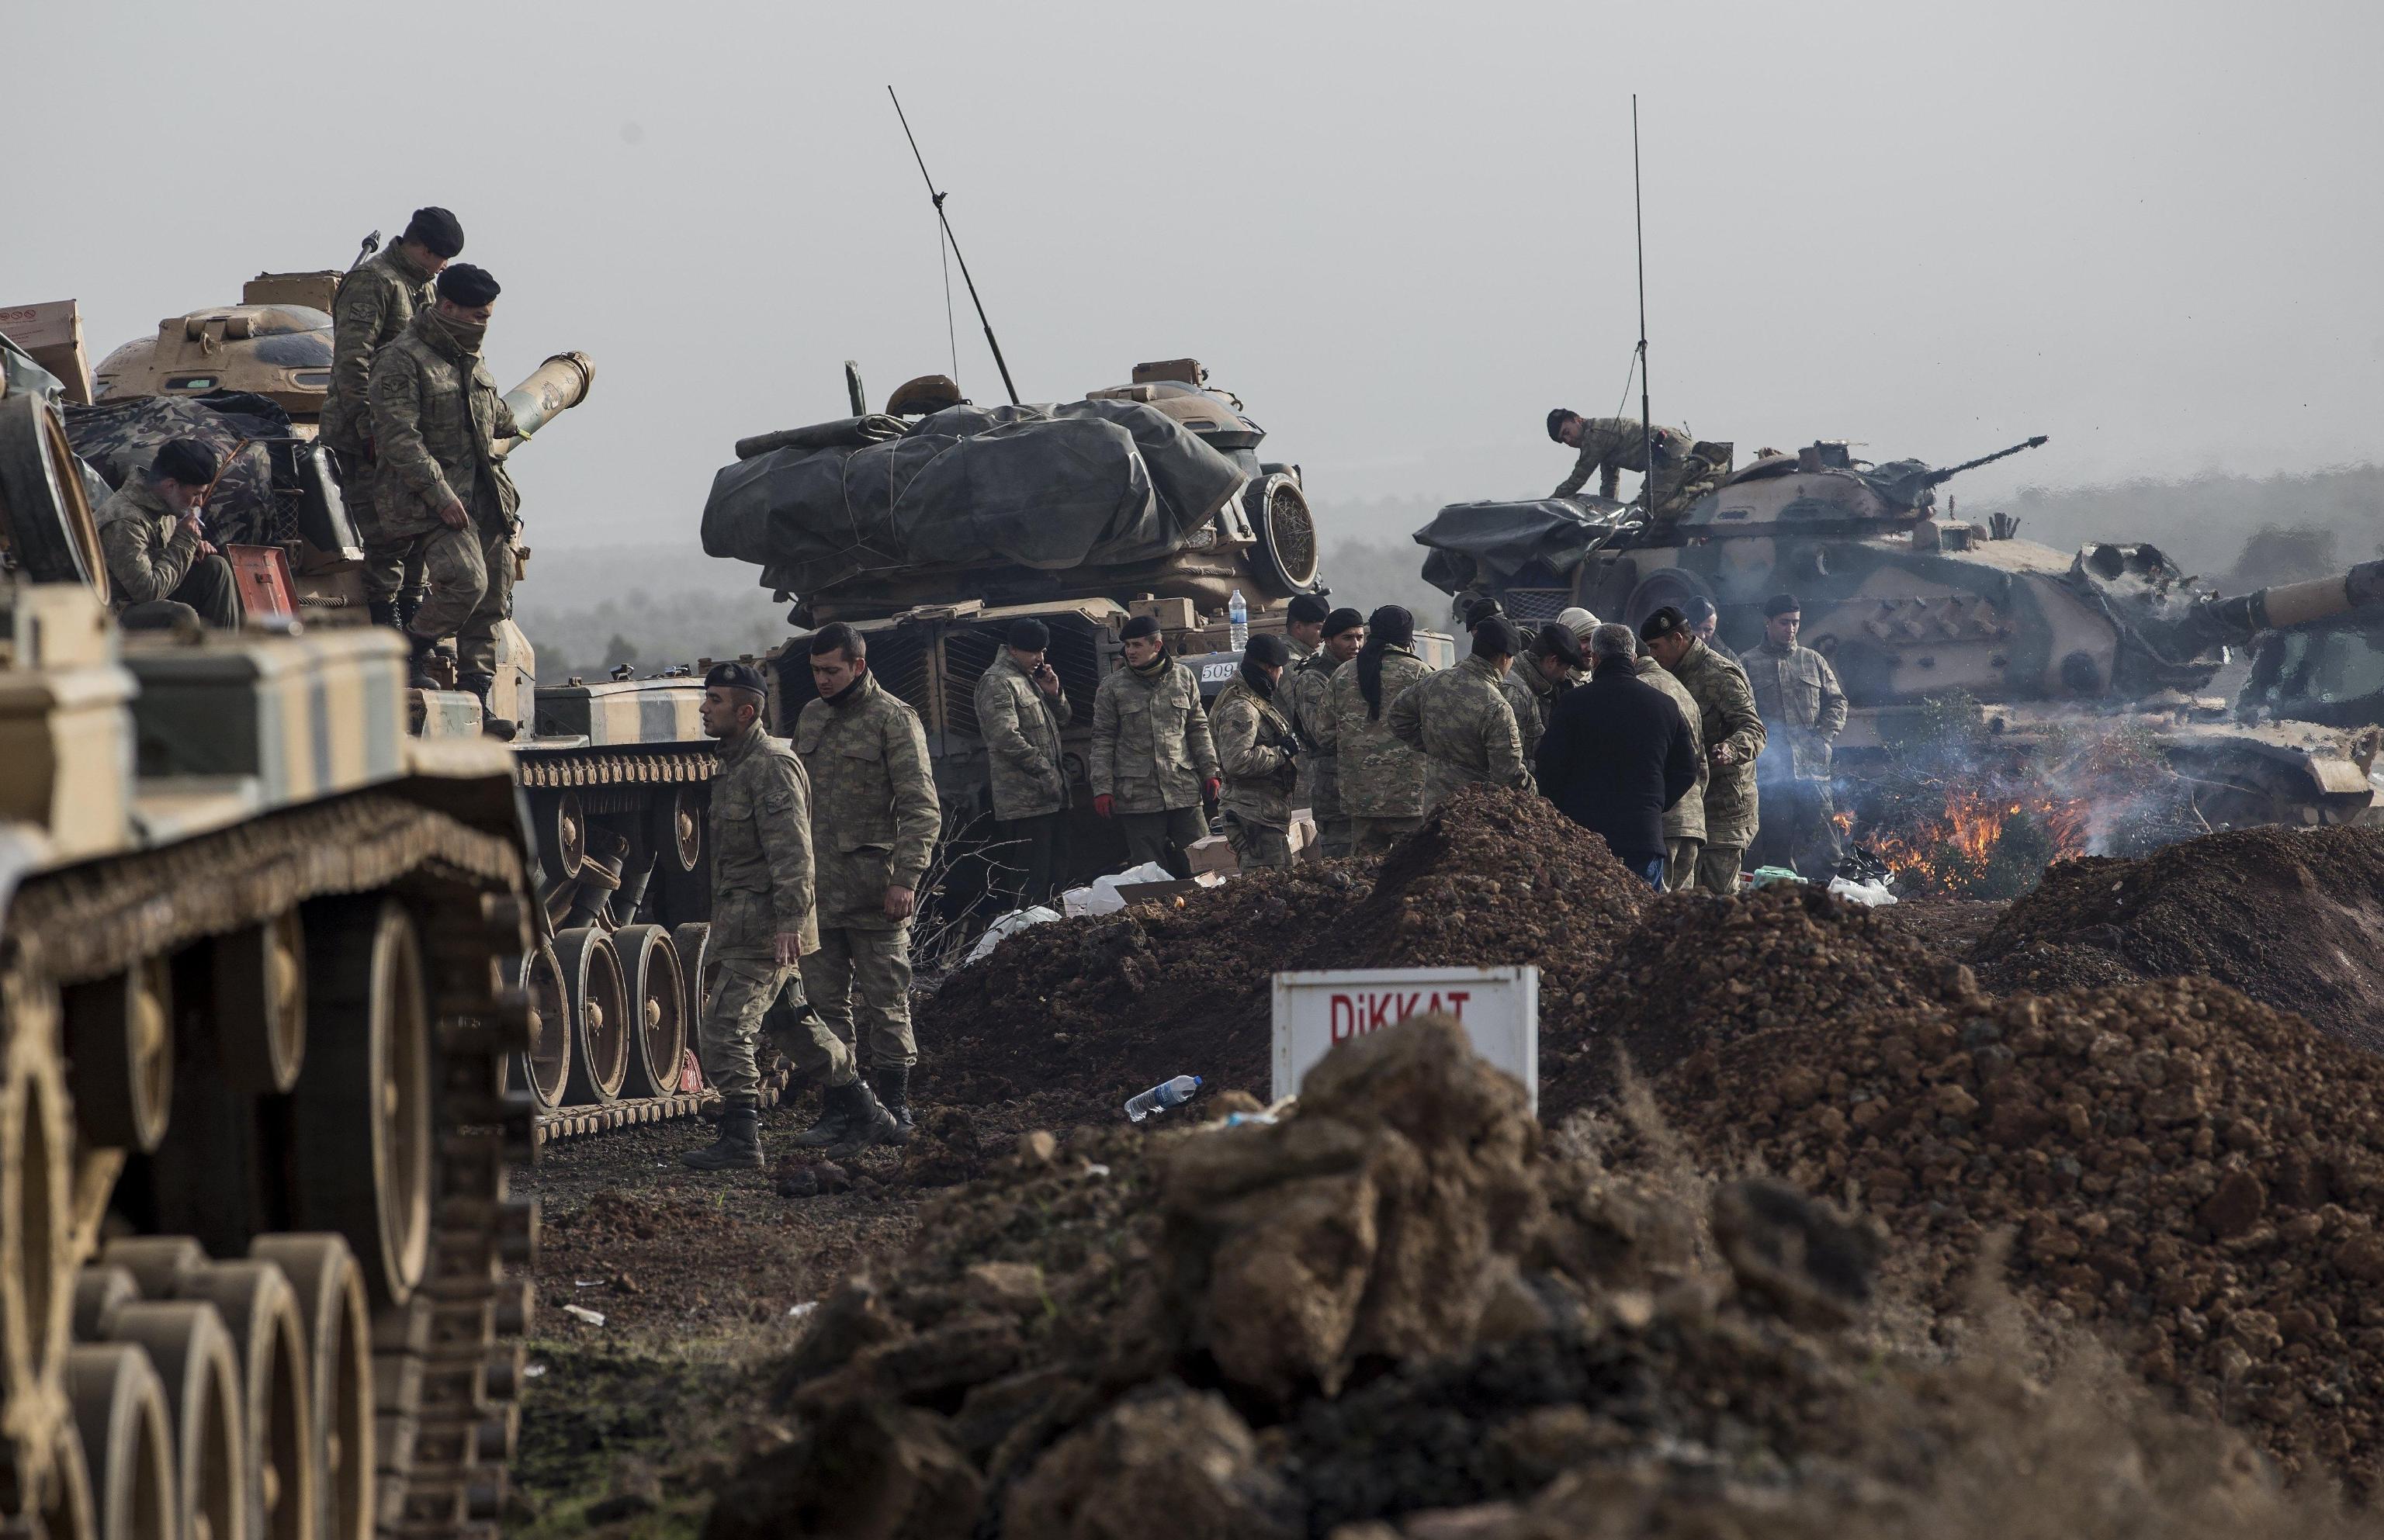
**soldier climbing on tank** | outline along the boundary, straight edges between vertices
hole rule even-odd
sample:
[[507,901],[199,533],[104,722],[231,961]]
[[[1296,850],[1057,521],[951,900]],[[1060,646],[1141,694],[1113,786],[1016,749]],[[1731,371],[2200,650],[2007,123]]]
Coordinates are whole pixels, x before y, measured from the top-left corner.
[[405,628],[413,649],[414,687],[436,687],[428,658],[441,637],[457,637],[459,684],[480,699],[485,731],[510,740],[515,725],[490,709],[495,675],[495,629],[510,612],[518,493],[494,452],[497,442],[516,435],[515,421],[479,352],[500,286],[483,268],[459,263],[443,270],[432,306],[416,313],[403,334],[375,355],[370,382],[378,513],[383,535],[422,560],[430,592]]
[[[1642,487],[1633,503],[1651,508],[1651,517],[1658,522],[1674,518],[1717,487],[1731,469],[1732,455],[1730,444],[1695,441],[1680,429],[1658,425],[1650,434],[1640,420],[1621,417],[1588,419],[1561,406],[1548,413],[1546,428],[1551,440],[1577,450],[1576,465],[1550,496],[1562,499],[1575,496],[1596,476],[1601,499],[1615,499],[1620,470],[1642,474]],[[1657,465],[1653,475],[1648,474],[1650,449]]]
[[1040,621],[1022,618],[1009,628],[1003,651],[981,675],[973,697],[981,736],[987,745],[993,808],[999,838],[1012,848],[1003,852],[1009,867],[1020,874],[1013,895],[1020,906],[1040,905],[1050,897],[1059,870],[1062,817],[1069,799],[1060,733],[1072,718],[1073,708],[1046,657],[1049,643],[1049,629]]
[[1428,813],[1461,784],[1478,783],[1531,790],[1535,786],[1532,770],[1522,755],[1515,714],[1501,685],[1521,647],[1512,626],[1503,618],[1490,617],[1474,626],[1471,654],[1452,669],[1428,675],[1403,693],[1386,713],[1391,733],[1427,760],[1423,812]]
[[1102,681],[1095,698],[1089,771],[1096,815],[1120,821],[1131,863],[1166,862],[1172,849],[1178,856],[1209,832],[1201,804],[1217,799],[1223,784],[1208,714],[1191,669],[1167,653],[1158,621],[1145,614],[1128,619],[1120,634],[1125,663]]
[[1828,882],[1837,864],[1840,844],[1831,793],[1832,745],[1846,723],[1848,702],[1831,664],[1820,653],[1798,644],[1802,608],[1794,594],[1781,593],[1767,600],[1765,642],[1740,658],[1766,729],[1766,744],[1757,764],[1761,830],[1749,851],[1757,866],[1787,866],[1809,881]]
[[96,522],[112,588],[112,601],[127,629],[169,629],[185,620],[229,630],[242,624],[242,611],[230,566],[203,534],[202,504],[220,465],[215,450],[198,439],[178,438],[162,445],[148,471],[132,473],[99,510]]
[[1294,860],[1289,841],[1292,790],[1298,778],[1298,741],[1275,695],[1289,658],[1288,645],[1279,636],[1261,634],[1249,637],[1236,677],[1219,694],[1211,717],[1224,779],[1223,803],[1228,837],[1241,869],[1288,869]]
[[339,455],[344,498],[366,551],[363,576],[369,614],[377,623],[402,627],[423,599],[423,569],[409,541],[386,537],[381,529],[374,492],[377,459],[369,397],[370,366],[375,352],[404,333],[415,314],[433,304],[435,280],[465,245],[460,222],[444,207],[417,208],[399,239],[341,277],[334,301],[331,377],[320,416],[320,438]]

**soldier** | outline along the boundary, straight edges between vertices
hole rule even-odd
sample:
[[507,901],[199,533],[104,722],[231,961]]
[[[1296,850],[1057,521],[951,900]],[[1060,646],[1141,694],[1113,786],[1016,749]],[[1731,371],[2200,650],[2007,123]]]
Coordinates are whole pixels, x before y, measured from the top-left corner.
[[1532,762],[1555,705],[1567,691],[1583,681],[1584,664],[1582,642],[1571,626],[1555,621],[1542,627],[1500,682],[1514,714],[1525,762]]
[[1655,659],[1644,641],[1639,644],[1634,667],[1639,679],[1667,695],[1683,716],[1697,765],[1695,786],[1664,810],[1662,826],[1666,853],[1666,891],[1681,891],[1694,885],[1706,832],[1704,803],[1712,772],[1703,745],[1702,712],[1687,688]]
[[1660,892],[1665,887],[1667,856],[1662,830],[1662,813],[1695,788],[1699,758],[1684,717],[1669,696],[1636,676],[1636,639],[1627,625],[1601,625],[1593,632],[1592,648],[1596,659],[1593,678],[1559,702],[1538,754],[1538,778],[1551,801],[1572,820],[1601,835],[1617,858]]
[[1322,720],[1326,711],[1330,683],[1339,668],[1356,655],[1365,637],[1364,617],[1352,608],[1333,609],[1320,629],[1320,647],[1297,664],[1280,696],[1300,741],[1300,786],[1295,788],[1295,805],[1303,800],[1310,808],[1319,833],[1319,853],[1325,859],[1348,856],[1352,845],[1348,819],[1340,806],[1335,756],[1322,747]]
[[433,282],[463,248],[464,236],[456,217],[443,207],[428,206],[416,210],[400,238],[341,277],[334,302],[331,379],[321,413],[319,437],[339,455],[344,496],[366,550],[363,578],[370,616],[378,623],[401,627],[423,598],[423,572],[418,557],[410,561],[408,542],[389,540],[381,533],[374,494],[375,450],[368,390],[369,368],[374,352],[404,333],[415,313],[433,303]]
[[1471,654],[1453,669],[1427,676],[1400,696],[1388,712],[1391,733],[1427,758],[1424,811],[1429,812],[1459,785],[1475,782],[1533,789],[1534,779],[1523,759],[1515,714],[1500,686],[1519,647],[1513,629],[1504,619],[1485,618],[1474,629]]
[[1754,767],[1765,743],[1765,731],[1744,671],[1689,634],[1684,615],[1670,605],[1652,613],[1639,633],[1657,661],[1674,675],[1698,705],[1700,738],[1710,771],[1705,794],[1705,843],[1696,862],[1696,884],[1706,892],[1726,896],[1735,895],[1745,851],[1759,826]]
[[1291,658],[1286,667],[1295,670],[1321,646],[1322,623],[1329,615],[1331,608],[1323,598],[1312,594],[1302,594],[1292,598],[1287,607],[1285,639]]
[[[1651,508],[1655,520],[1672,519],[1718,486],[1730,468],[1731,446],[1693,441],[1682,430],[1658,425],[1649,435],[1640,420],[1626,418],[1585,419],[1567,408],[1551,410],[1546,425],[1551,440],[1577,450],[1576,465],[1551,495],[1557,498],[1572,497],[1596,474],[1601,497],[1612,501],[1616,498],[1620,471],[1629,470],[1644,475],[1634,504]],[[1655,474],[1647,476],[1650,444],[1658,465]]]
[[1292,866],[1289,838],[1292,790],[1298,778],[1298,745],[1291,723],[1274,696],[1290,655],[1287,644],[1280,637],[1261,634],[1249,637],[1237,675],[1218,696],[1211,720],[1224,782],[1222,798],[1227,834],[1241,869]]
[[[759,671],[748,663],[721,663],[708,672],[700,714],[705,733],[720,742],[707,818],[712,894],[706,961],[709,987],[698,1034],[699,1055],[707,1079],[723,1096],[719,1133],[714,1144],[681,1154],[682,1164],[706,1171],[760,1167],[764,1163],[758,1130],[760,1084],[755,1057],[764,1016],[801,962],[819,946],[807,775],[790,745],[769,734],[760,723],[767,689]],[[813,1014],[808,1016],[813,1061],[840,1109],[850,1103],[851,1131],[828,1153],[838,1158],[892,1135],[895,1121],[856,1077],[851,1052]]]
[[480,347],[501,286],[477,265],[456,264],[441,272],[433,305],[415,314],[403,335],[376,353],[369,385],[378,467],[374,477],[382,536],[420,559],[432,590],[405,627],[414,651],[414,684],[430,688],[428,659],[441,636],[456,636],[460,684],[481,701],[485,732],[510,740],[515,723],[490,711],[497,625],[511,613],[514,536],[517,526],[518,492],[493,450],[497,442],[515,435],[515,420],[481,359]]
[[[800,962],[803,993],[838,1041],[851,1050],[856,1043],[855,1011],[867,1025],[869,1069],[880,1100],[896,1121],[895,1142],[906,1142],[914,1127],[907,1092],[917,1053],[910,1015],[910,926],[940,827],[940,808],[922,722],[911,707],[879,685],[867,668],[865,640],[847,623],[832,622],[811,637],[808,653],[817,697],[803,705],[794,741],[809,781],[819,947]],[[864,1103],[847,1091],[840,1106],[825,1106],[820,1124],[796,1140],[798,1145],[840,1145]],[[833,1067],[804,1053],[798,1039],[797,1067],[826,1084]]]
[[1059,868],[1062,813],[1069,802],[1060,734],[1072,717],[1072,708],[1045,656],[1050,641],[1048,626],[1035,619],[1021,619],[1009,627],[1006,647],[978,680],[974,698],[981,735],[987,746],[993,807],[1000,839],[1013,847],[1005,855],[1024,870],[1016,898],[1021,906],[1042,904],[1051,895]]
[[1742,661],[1738,654],[1718,639],[1718,610],[1710,600],[1700,596],[1691,596],[1681,606],[1692,634],[1722,657],[1735,662]]
[[185,618],[230,630],[242,624],[242,611],[230,564],[203,536],[202,506],[220,465],[215,451],[198,439],[178,438],[162,445],[147,472],[133,472],[98,511],[96,522],[112,590],[111,601],[126,629],[170,628]]
[[1096,815],[1120,819],[1131,863],[1165,862],[1171,848],[1180,853],[1209,832],[1201,804],[1215,800],[1223,788],[1218,757],[1197,680],[1188,667],[1168,654],[1157,620],[1144,614],[1128,620],[1120,634],[1125,663],[1102,681],[1095,698],[1089,772]]
[[1840,853],[1831,788],[1832,745],[1847,721],[1847,702],[1831,663],[1818,652],[1798,644],[1802,608],[1794,594],[1781,593],[1766,601],[1766,640],[1738,660],[1746,673],[1766,728],[1766,745],[1757,763],[1761,827],[1751,851],[1756,866],[1786,865],[1808,881],[1826,882],[1833,873]]
[[1384,848],[1422,826],[1426,760],[1392,734],[1386,710],[1407,689],[1432,672],[1412,651],[1413,618],[1403,606],[1378,607],[1366,620],[1366,636],[1350,663],[1334,673],[1316,725],[1319,745],[1335,758],[1339,805],[1349,824],[1352,855]]

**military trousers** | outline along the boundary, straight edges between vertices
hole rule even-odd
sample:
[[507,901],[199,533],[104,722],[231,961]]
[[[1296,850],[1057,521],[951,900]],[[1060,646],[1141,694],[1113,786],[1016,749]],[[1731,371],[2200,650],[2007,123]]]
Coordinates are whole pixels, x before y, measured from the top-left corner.
[[415,615],[409,629],[416,635],[433,639],[455,636],[460,675],[494,675],[497,626],[512,613],[512,561],[510,534],[501,525],[494,528],[475,522],[459,531],[442,526],[408,541],[408,552],[419,556],[430,591]]
[[1245,820],[1229,810],[1224,816],[1226,833],[1241,870],[1266,869],[1287,869],[1294,864],[1288,832]]
[[1352,855],[1354,837],[1351,819],[1336,813],[1318,813],[1317,818],[1319,832],[1319,854],[1322,858],[1336,858]]
[[1357,817],[1349,819],[1352,855],[1363,855],[1376,851],[1387,851],[1397,841],[1415,832],[1423,825],[1423,816]]
[[762,959],[712,959],[705,968],[708,998],[699,1019],[697,1051],[705,1079],[731,1105],[759,1105],[760,1084],[757,1050],[763,1038],[764,1019],[793,970]]
[[382,533],[377,511],[376,479],[380,473],[373,462],[341,454],[342,495],[365,553],[361,577],[368,601],[377,604],[400,602],[419,605],[425,591],[424,562],[414,540],[403,537],[392,539]]
[[164,598],[129,606],[118,615],[119,625],[125,630],[172,629],[191,616],[205,625],[220,629],[237,629],[242,622],[243,613],[233,573],[228,561],[220,555],[198,556],[172,593]]
[[1698,864],[1705,843],[1699,838],[1670,838],[1666,841],[1666,862],[1665,889],[1673,892],[1687,891],[1695,888]]
[[[835,1038],[850,1061],[856,1046],[856,1023],[866,1031],[867,1058],[874,1072],[916,1064],[917,1054],[908,1000],[913,972],[909,950],[910,928],[907,923],[886,929],[821,926],[819,949],[801,959],[803,992],[825,1030]],[[800,1052],[795,1056],[798,1067],[812,1076],[815,1069]]]
[[1787,866],[1807,881],[1825,883],[1833,876],[1840,855],[1839,836],[1830,786],[1826,782],[1799,779],[1765,783],[1759,789],[1759,829],[1748,850],[1755,866]]
[[993,852],[995,890],[1019,907],[1047,904],[1055,891],[1055,878],[1062,867],[1061,851],[1065,813],[1062,810],[1012,820],[996,819],[996,842],[1002,847]]
[[1700,891],[1722,896],[1735,896],[1739,891],[1739,879],[1745,850],[1741,846],[1707,844],[1698,856],[1695,868],[1695,887]]
[[[1116,815],[1125,839],[1129,862],[1135,866],[1157,861],[1173,871],[1183,869],[1183,852],[1208,833],[1207,822],[1200,807],[1193,806],[1161,811],[1122,813]],[[1171,848],[1176,853],[1172,860],[1169,855]]]

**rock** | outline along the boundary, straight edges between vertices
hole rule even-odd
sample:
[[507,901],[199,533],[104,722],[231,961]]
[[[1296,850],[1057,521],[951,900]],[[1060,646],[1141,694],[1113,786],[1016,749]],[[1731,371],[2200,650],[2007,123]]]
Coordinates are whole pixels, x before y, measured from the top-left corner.
[[983,1499],[984,1481],[952,1441],[946,1420],[930,1412],[875,1400],[845,1403],[814,1422],[807,1436],[762,1458],[715,1500],[703,1530],[705,1540],[774,1540],[788,1534],[836,1536],[840,1540],[967,1540]]
[[1219,1395],[1178,1390],[1123,1404],[1053,1446],[1012,1488],[1003,1507],[1003,1533],[1046,1540],[1115,1540],[1163,1534],[1171,1540],[1293,1540],[1299,1533],[1292,1495],[1260,1463],[1256,1438]]
[[1844,1324],[1870,1300],[1876,1268],[1885,1250],[1883,1236],[1876,1223],[1847,1219],[1786,1184],[1768,1178],[1745,1178],[1719,1187],[1710,1204],[1710,1223],[1716,1244],[1743,1291],[1799,1324],[1825,1326]]

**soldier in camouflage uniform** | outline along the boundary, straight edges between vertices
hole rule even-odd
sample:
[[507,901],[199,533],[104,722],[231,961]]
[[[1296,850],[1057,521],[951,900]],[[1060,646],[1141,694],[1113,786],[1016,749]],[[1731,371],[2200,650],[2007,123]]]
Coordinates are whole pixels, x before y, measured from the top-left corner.
[[1121,821],[1131,863],[1163,862],[1170,847],[1182,852],[1208,833],[1202,803],[1218,797],[1223,786],[1218,757],[1198,682],[1188,667],[1167,654],[1158,621],[1145,614],[1127,620],[1121,634],[1125,663],[1103,680],[1095,696],[1089,771],[1095,814]]
[[1011,847],[1002,854],[1023,874],[1014,898],[1022,906],[1044,904],[1052,894],[1061,861],[1059,844],[1069,797],[1060,733],[1072,719],[1073,708],[1045,656],[1049,644],[1049,629],[1038,620],[1021,619],[1009,627],[1006,647],[980,677],[973,696],[980,735],[986,745],[998,837]]
[[1802,609],[1794,595],[1782,593],[1766,602],[1766,641],[1740,659],[1767,731],[1767,742],[1757,765],[1761,828],[1750,852],[1756,866],[1789,866],[1808,881],[1828,882],[1839,857],[1838,834],[1830,788],[1832,744],[1847,721],[1847,701],[1830,662],[1815,650],[1797,645]]
[[1278,700],[1278,688],[1289,658],[1288,645],[1281,637],[1263,634],[1249,637],[1236,677],[1219,694],[1211,712],[1211,723],[1224,781],[1222,801],[1228,837],[1241,869],[1291,867],[1291,794],[1298,778],[1296,734]]
[[1424,811],[1428,813],[1461,784],[1476,783],[1533,789],[1535,781],[1523,758],[1514,712],[1500,685],[1520,647],[1510,623],[1494,616],[1474,627],[1472,653],[1454,669],[1428,676],[1401,695],[1387,712],[1391,733],[1427,758]]
[[1564,692],[1583,681],[1585,662],[1581,639],[1570,626],[1553,622],[1542,627],[1500,681],[1500,687],[1513,709],[1525,764],[1532,763],[1556,702]]
[[1352,608],[1332,610],[1321,626],[1319,647],[1294,665],[1277,697],[1300,741],[1300,784],[1295,787],[1294,804],[1309,806],[1318,831],[1320,855],[1327,859],[1351,854],[1350,822],[1340,803],[1336,757],[1322,746],[1330,683],[1341,667],[1355,656],[1365,637],[1364,618]]
[[1681,891],[1693,885],[1705,841],[1705,798],[1712,770],[1704,749],[1701,709],[1686,687],[1656,659],[1642,641],[1634,665],[1637,677],[1670,698],[1682,716],[1698,765],[1695,784],[1664,812],[1662,828],[1666,844],[1666,891]]
[[453,215],[441,207],[417,208],[400,238],[341,277],[334,301],[331,378],[321,413],[319,437],[339,455],[344,498],[366,549],[363,577],[370,614],[377,623],[400,626],[423,598],[423,573],[418,557],[410,561],[407,542],[389,540],[381,532],[373,486],[377,465],[368,392],[372,355],[403,334],[416,313],[432,304],[434,280],[463,247],[463,231]]
[[[1639,419],[1587,418],[1559,407],[1549,413],[1546,425],[1551,440],[1577,450],[1576,465],[1551,495],[1559,499],[1574,496],[1596,475],[1600,496],[1611,501],[1616,497],[1620,470],[1640,473],[1645,479],[1633,504],[1651,507],[1656,521],[1673,519],[1720,485],[1732,469],[1733,455],[1731,444],[1694,441],[1679,429],[1658,425],[1649,435]],[[1658,468],[1653,477],[1645,477],[1651,437]]]
[[495,669],[494,631],[510,613],[518,496],[493,447],[515,434],[515,421],[478,352],[499,286],[483,269],[459,263],[442,272],[433,306],[415,314],[404,333],[376,354],[369,386],[379,466],[375,482],[382,535],[421,559],[431,592],[408,624],[417,688],[432,684],[426,659],[441,636],[457,638],[460,684],[481,699],[487,731],[502,739],[513,736],[514,723],[487,714]]
[[1366,620],[1366,638],[1350,663],[1334,672],[1314,727],[1320,746],[1335,758],[1340,807],[1350,824],[1352,855],[1384,848],[1420,827],[1424,809],[1426,760],[1391,733],[1388,709],[1406,690],[1432,672],[1412,651],[1413,618],[1403,606],[1378,607]]
[[[707,673],[701,716],[705,733],[721,743],[710,793],[706,832],[712,892],[706,965],[709,984],[698,1032],[699,1055],[707,1079],[722,1095],[722,1115],[716,1142],[681,1156],[682,1163],[701,1170],[751,1168],[764,1164],[758,1131],[760,1084],[755,1054],[765,1015],[803,958],[819,948],[808,777],[792,747],[766,733],[759,719],[767,693],[761,672],[748,663],[723,663]],[[813,1014],[808,1016],[813,1061],[832,1085],[839,1077],[859,1103],[858,1129],[829,1153],[851,1152],[891,1135],[895,1122],[854,1074],[851,1053]]]
[[[871,1079],[897,1125],[896,1142],[906,1142],[913,1127],[907,1092],[917,1053],[910,1015],[910,926],[940,828],[940,807],[922,723],[913,708],[878,684],[866,667],[865,642],[850,625],[833,622],[811,637],[809,657],[817,696],[801,710],[794,742],[810,781],[820,947],[801,959],[802,985],[809,1003],[842,1044],[856,1043],[855,1010],[866,1024]],[[820,1126],[796,1140],[801,1145],[836,1145],[851,1130],[859,1099],[847,1094],[825,1108]],[[797,1052],[798,1068],[832,1085],[828,1066]]]
[[1641,636],[1657,661],[1672,673],[1698,705],[1697,727],[1710,772],[1705,794],[1706,842],[1696,864],[1696,886],[1710,893],[1735,895],[1745,852],[1760,827],[1755,768],[1765,743],[1765,730],[1744,671],[1694,637],[1681,610],[1669,606],[1658,610],[1641,627]]
[[201,508],[219,464],[213,450],[195,439],[172,439],[159,449],[149,470],[132,472],[97,511],[96,522],[110,582],[112,605],[127,629],[169,628],[188,616],[216,627],[232,629],[242,624],[242,611],[230,564],[202,535]]

